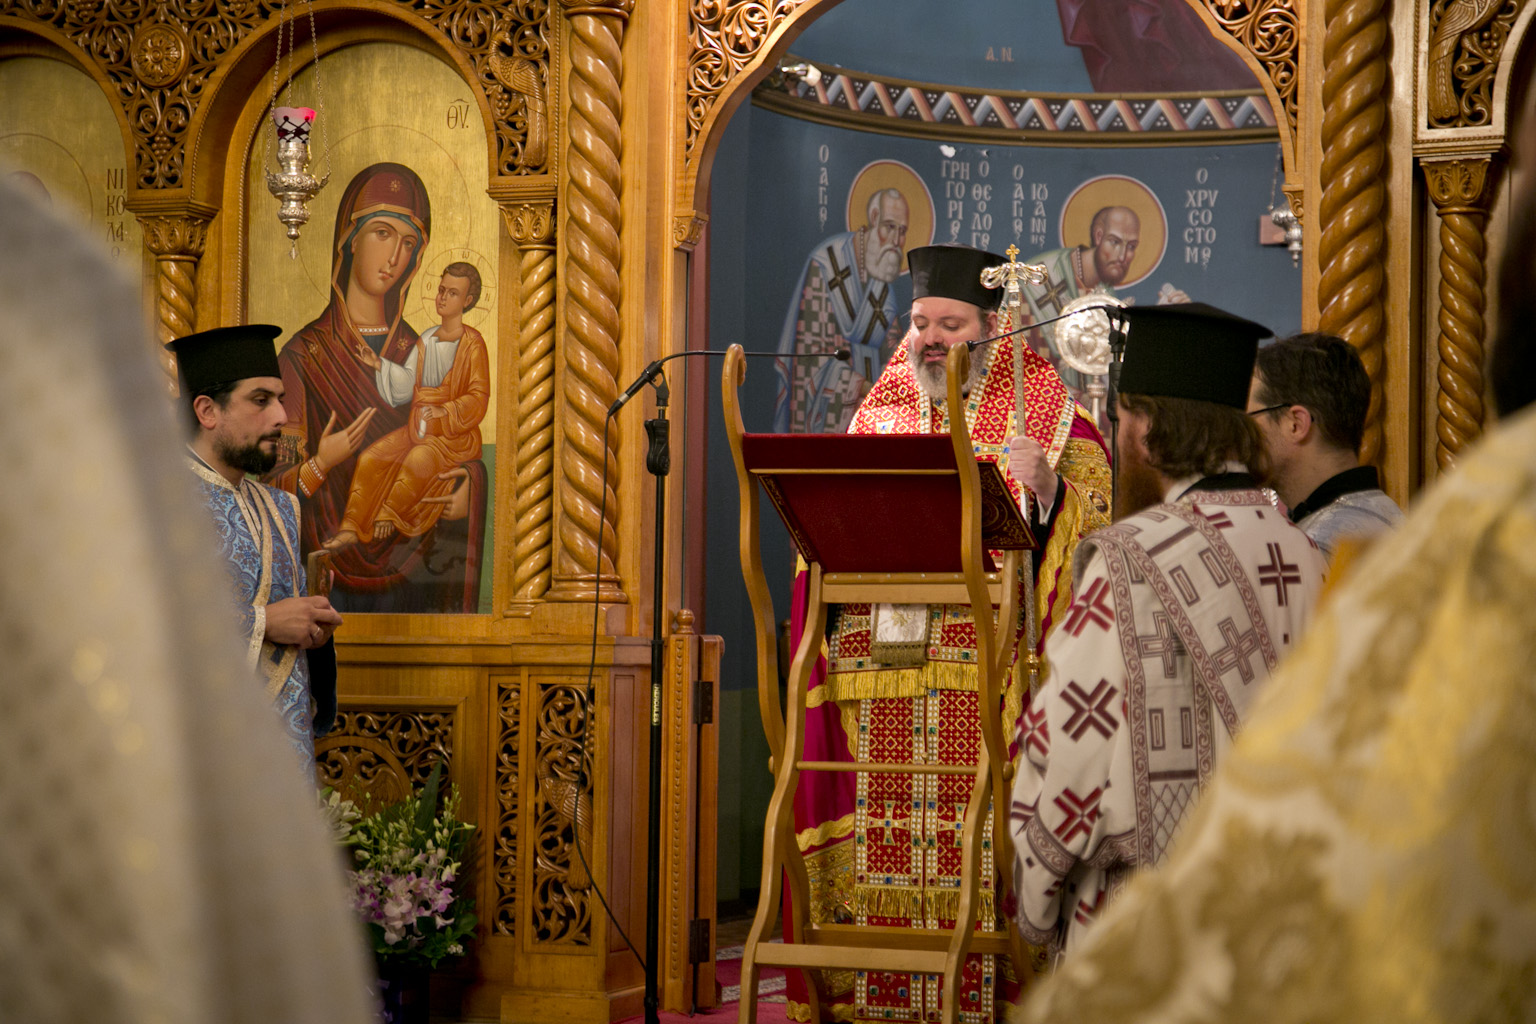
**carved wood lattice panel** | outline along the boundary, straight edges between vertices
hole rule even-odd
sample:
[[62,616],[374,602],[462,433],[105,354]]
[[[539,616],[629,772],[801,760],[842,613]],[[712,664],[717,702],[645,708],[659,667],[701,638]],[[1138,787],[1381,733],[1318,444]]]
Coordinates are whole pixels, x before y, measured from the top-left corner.
[[1224,30],[1245,47],[1262,65],[1281,102],[1281,107],[1292,135],[1296,132],[1298,112],[1298,67],[1300,43],[1300,30],[1295,0],[1204,0],[1207,8]]
[[316,766],[319,785],[333,787],[345,796],[376,807],[403,799],[410,791],[426,782],[434,765],[441,762],[452,776],[452,733],[454,714],[450,711],[360,710],[340,711],[334,731],[316,742]]
[[[534,943],[561,946],[588,946],[592,943],[591,866],[598,856],[593,843],[593,751],[598,738],[582,736],[588,722],[586,690],[578,685],[556,684],[539,687],[535,739],[535,773],[537,789],[533,811],[533,873],[530,907]],[[579,839],[580,853],[573,845]]]
[[1501,55],[1525,0],[1484,0],[1474,3],[1463,0],[1434,0],[1429,13],[1428,89],[1429,126],[1433,128],[1478,127],[1490,124],[1492,117],[1492,95]]
[[687,74],[685,157],[690,166],[696,162],[695,147],[710,115],[723,93],[741,72],[758,54],[774,31],[806,0],[693,0],[689,8],[689,57]]
[[499,729],[496,748],[496,778],[497,822],[493,851],[496,898],[493,926],[497,934],[512,935],[516,932],[519,863],[519,838],[521,802],[520,744],[522,686],[517,678],[499,681],[497,688],[497,701]]
[[[115,99],[125,111],[134,142],[135,184],[140,189],[178,188],[187,185],[186,136],[208,89],[210,76],[230,51],[274,17],[280,6],[272,0],[0,0],[0,15],[49,26],[80,48],[115,86]],[[549,0],[395,0],[473,64],[477,83],[494,114],[497,172],[507,175],[541,173],[547,164]],[[297,30],[299,59],[307,55],[307,25]]]

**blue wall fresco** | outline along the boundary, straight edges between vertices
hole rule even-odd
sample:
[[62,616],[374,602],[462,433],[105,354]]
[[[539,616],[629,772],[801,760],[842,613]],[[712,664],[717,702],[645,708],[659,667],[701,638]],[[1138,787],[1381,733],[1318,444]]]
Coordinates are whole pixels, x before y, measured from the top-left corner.
[[[849,215],[850,190],[869,188],[868,167],[885,162],[879,184],[898,183],[911,203],[906,248],[925,243],[925,220],[935,241],[957,241],[1001,252],[1016,243],[1023,258],[1080,243],[1095,192],[1068,204],[1083,183],[1112,176],[1140,183],[1156,214],[1143,205],[1142,246],[1161,233],[1160,259],[1143,256],[1119,296],[1152,304],[1166,288],[1256,320],[1283,334],[1299,329],[1301,276],[1283,247],[1258,244],[1259,222],[1273,203],[1277,142],[1147,148],[1028,147],[924,140],[826,126],[743,104],[726,129],[713,164],[708,212],[709,348],[719,350],[738,342],[750,351],[775,352],[797,303],[808,256],[839,235],[865,226],[861,201]],[[970,0],[963,5],[927,0],[852,0],[822,15],[790,48],[797,57],[893,77],[993,89],[1084,92],[1127,71],[1090,43],[1114,36],[1127,5],[1105,0]],[[772,786],[756,705],[753,625],[737,558],[738,489],[720,418],[717,361],[711,360],[707,486],[706,590],[700,630],[726,638],[722,670],[719,892],[722,902],[749,895],[758,883],[763,815]],[[779,619],[788,618],[793,553],[783,528],[765,504],[763,550]],[[778,380],[772,360],[752,360],[742,395],[747,430],[772,429]],[[1174,13],[1143,25],[1149,46],[1182,15],[1177,0],[1151,0],[1136,7]],[[900,315],[910,303],[910,281],[904,272],[890,283],[889,304]],[[1178,74],[1165,68],[1148,90],[1178,86]],[[1062,238],[1063,214],[1070,206],[1078,237]],[[1212,53],[1208,36],[1186,42],[1189,53]]]
[[847,0],[821,14],[790,46],[795,57],[908,80],[1014,91],[1068,92],[1153,91],[1248,88],[1254,77],[1232,51],[1213,39],[1186,0],[864,0]]

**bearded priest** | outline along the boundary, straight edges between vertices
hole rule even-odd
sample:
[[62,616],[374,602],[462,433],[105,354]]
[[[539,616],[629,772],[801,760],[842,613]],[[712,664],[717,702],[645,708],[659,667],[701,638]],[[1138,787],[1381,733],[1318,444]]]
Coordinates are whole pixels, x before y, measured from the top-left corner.
[[[274,325],[244,325],[204,331],[174,340],[182,399],[190,433],[186,460],[211,515],[228,566],[235,605],[241,621],[248,665],[260,676],[306,772],[312,774],[314,735],[324,735],[334,710],[335,660],[330,638],[343,619],[326,597],[306,594],[305,566],[300,557],[299,508],[295,495],[260,483],[256,478],[275,466],[280,430],[287,418],[282,401],[284,387],[273,342],[280,330]],[[323,720],[313,718],[311,695],[320,697]]]
[[1119,380],[1118,521],[1080,544],[1074,566],[1075,600],[1046,649],[1047,677],[1019,728],[1025,755],[1014,784],[1010,821],[1016,853],[1017,922],[1026,939],[1070,951],[1136,868],[1160,861],[1193,803],[1226,752],[1277,662],[1298,640],[1322,592],[1326,559],[1257,487],[1265,468],[1262,436],[1245,409],[1258,338],[1269,333],[1264,327],[1203,304],[1129,309],[1124,363]]
[[[1004,334],[998,310],[1004,290],[982,285],[982,270],[1008,263],[1009,258],[962,246],[919,247],[908,253],[914,293],[910,329],[851,422],[850,433],[949,433],[953,417],[965,417],[979,459],[997,463],[1040,544],[1034,555],[1034,613],[1045,637],[1070,603],[1068,572],[1079,539],[1108,522],[1110,482],[1106,448],[1087,411],[1074,401],[1051,365],[1016,335],[976,348],[962,410],[947,408],[945,359],[951,346]],[[976,764],[980,754],[980,728],[974,622],[968,605],[847,605],[835,614],[825,655],[809,681],[806,757],[815,759]],[[806,773],[796,797],[797,833],[810,872],[812,920],[888,927],[951,928],[960,902],[961,826],[972,783],[969,776]],[[939,978],[888,971],[824,974],[823,1000],[841,1019],[922,1020],[939,999]],[[961,1006],[991,1021],[1002,976],[994,957],[976,955],[965,966]],[[1019,658],[1004,695],[1004,730],[1011,736],[1029,696],[1024,624],[1019,625]],[[799,973],[792,972],[789,995],[791,1016],[807,1012]],[[990,885],[983,891],[982,928],[998,928]],[[990,818],[986,827],[983,878],[994,872]],[[1021,366],[1024,408],[1016,408],[1016,374]],[[793,633],[799,634],[803,593],[798,590]]]

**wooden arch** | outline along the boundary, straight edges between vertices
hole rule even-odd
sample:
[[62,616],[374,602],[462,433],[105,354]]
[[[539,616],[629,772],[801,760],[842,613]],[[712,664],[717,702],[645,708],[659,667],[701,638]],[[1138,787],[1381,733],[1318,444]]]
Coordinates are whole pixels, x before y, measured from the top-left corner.
[[1528,71],[1536,57],[1526,44],[1536,9],[1528,0],[1512,0],[1478,7],[1456,0],[1436,0],[1417,27],[1413,148],[1439,222],[1438,283],[1433,326],[1435,341],[1433,456],[1424,475],[1451,469],[1463,451],[1481,436],[1486,421],[1484,360],[1487,340],[1487,219],[1499,190],[1502,166],[1518,111],[1510,108],[1522,98],[1516,72]]
[[[227,157],[233,151],[247,152],[253,137],[261,131],[270,84],[278,23],[270,19],[243,37],[221,60],[217,72],[208,79],[202,101],[187,130],[185,181],[192,202],[221,205],[225,190],[224,172],[235,163]],[[384,0],[318,0],[314,8],[319,53],[322,58],[351,45],[392,42],[415,47],[450,65],[468,85],[474,86],[479,74],[471,59],[415,12]],[[484,89],[471,88],[487,140],[495,139],[497,123]],[[313,63],[306,26],[299,28],[293,69],[296,75]],[[488,146],[487,180],[497,176],[496,147]]]

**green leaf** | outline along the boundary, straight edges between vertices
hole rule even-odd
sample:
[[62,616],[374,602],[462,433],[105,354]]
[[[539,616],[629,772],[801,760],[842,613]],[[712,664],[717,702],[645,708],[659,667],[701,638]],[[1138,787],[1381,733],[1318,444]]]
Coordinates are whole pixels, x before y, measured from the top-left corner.
[[442,768],[442,762],[438,761],[434,765],[430,776],[418,799],[415,821],[416,836],[425,837],[431,834],[436,813]]

